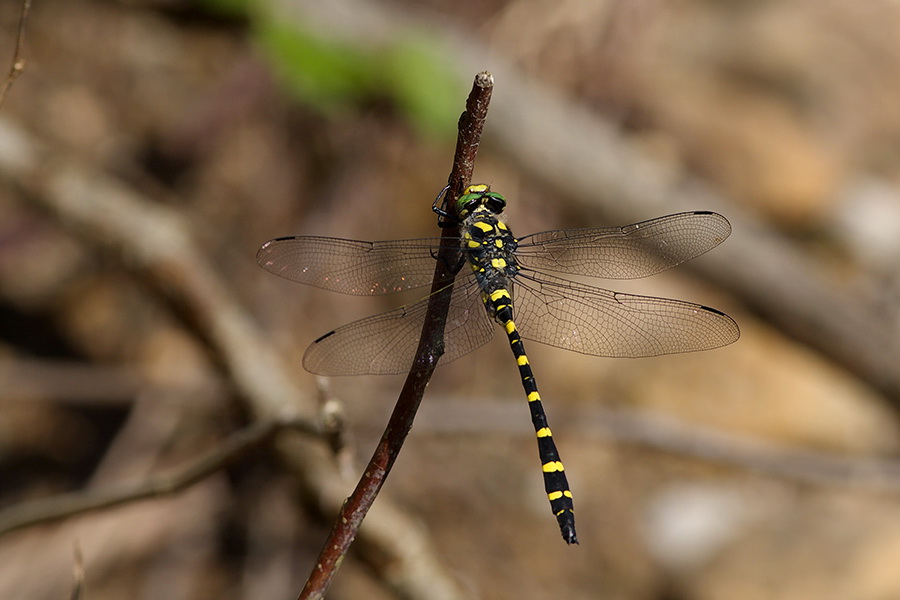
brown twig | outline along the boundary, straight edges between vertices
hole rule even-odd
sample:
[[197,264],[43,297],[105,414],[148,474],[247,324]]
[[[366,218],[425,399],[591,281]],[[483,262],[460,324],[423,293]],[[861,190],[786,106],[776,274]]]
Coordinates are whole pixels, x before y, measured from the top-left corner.
[[25,61],[22,57],[26,25],[27,19],[30,11],[32,0],[23,0],[17,33],[16,41],[11,68],[7,75],[6,80],[0,89],[0,106],[4,101],[7,93],[15,81],[25,69]]
[[[411,427],[428,382],[443,352],[443,333],[450,300],[449,293],[435,293],[448,287],[455,274],[449,268],[457,263],[458,247],[451,239],[460,235],[455,227],[446,227],[443,232],[444,242],[437,258],[431,298],[425,319],[425,323],[413,367],[405,382],[386,429],[355,490],[345,502],[316,562],[314,569],[299,596],[299,600],[323,599],[338,568],[354,539],[364,518],[384,483]],[[447,198],[456,198],[471,181],[475,159],[493,87],[493,78],[488,72],[482,72],[477,75],[458,125],[458,138],[451,174],[448,180]]]
[[308,422],[288,419],[259,421],[233,434],[221,443],[193,461],[167,473],[160,474],[138,484],[128,484],[117,487],[58,495],[12,507],[0,513],[0,536],[18,529],[141,500],[173,494],[188,487],[223,468],[251,449],[270,439],[282,429],[289,428],[303,431],[316,435],[320,433],[316,430],[311,430]]

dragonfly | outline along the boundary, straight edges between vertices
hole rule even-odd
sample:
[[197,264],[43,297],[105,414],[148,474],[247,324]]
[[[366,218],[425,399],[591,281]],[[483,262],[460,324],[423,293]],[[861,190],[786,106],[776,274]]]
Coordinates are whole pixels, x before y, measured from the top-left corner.
[[269,272],[289,280],[344,294],[369,296],[395,293],[431,285],[440,251],[452,245],[452,278],[435,292],[411,304],[343,325],[317,338],[304,353],[303,367],[311,373],[327,376],[406,373],[412,369],[428,307],[436,294],[449,304],[444,334],[444,352],[438,364],[446,364],[471,352],[490,341],[499,325],[506,335],[518,368],[536,435],[546,494],[566,544],[577,543],[573,497],[524,345],[524,339],[592,356],[636,358],[713,349],[735,342],[741,334],[737,323],[723,312],[707,306],[679,300],[623,293],[576,282],[558,275],[570,275],[623,280],[651,276],[703,254],[724,241],[732,231],[727,218],[710,211],[681,212],[620,227],[597,227],[551,230],[516,238],[505,223],[506,198],[485,184],[468,185],[450,212],[433,205],[442,226],[459,226],[459,236],[369,242],[318,236],[280,237],[265,243],[257,253],[257,262]]

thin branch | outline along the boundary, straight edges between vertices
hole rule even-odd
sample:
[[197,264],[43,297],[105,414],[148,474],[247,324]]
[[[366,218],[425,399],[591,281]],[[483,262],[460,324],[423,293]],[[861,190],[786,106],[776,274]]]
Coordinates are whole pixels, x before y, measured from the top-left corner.
[[196,459],[172,471],[155,476],[137,484],[123,484],[115,487],[64,494],[17,505],[0,512],[0,536],[22,528],[146,499],[170,495],[181,491],[225,467],[251,449],[269,440],[280,431],[286,428],[298,430],[314,435],[319,435],[319,431],[310,429],[310,424],[304,421],[286,418],[281,420],[260,421],[234,433],[221,443]]
[[0,106],[2,106],[8,91],[12,86],[15,81],[25,69],[25,61],[22,57],[24,46],[25,33],[27,20],[30,11],[32,0],[23,0],[18,27],[16,41],[11,68],[7,75],[6,80],[0,89]]
[[[416,357],[385,431],[355,490],[345,502],[325,543],[311,574],[299,596],[299,600],[323,599],[338,568],[349,549],[368,511],[374,502],[388,475],[411,427],[428,382],[443,352],[443,332],[449,307],[450,293],[437,293],[447,287],[455,275],[450,269],[458,263],[458,246],[451,239],[460,235],[456,227],[446,227],[443,232],[443,242],[437,258],[431,297]],[[477,75],[458,125],[457,145],[447,193],[451,199],[459,196],[470,181],[493,87],[493,78],[487,71]]]

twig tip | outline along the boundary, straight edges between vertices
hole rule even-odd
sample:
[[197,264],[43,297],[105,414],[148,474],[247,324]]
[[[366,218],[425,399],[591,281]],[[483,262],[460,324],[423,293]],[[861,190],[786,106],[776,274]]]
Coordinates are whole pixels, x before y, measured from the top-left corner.
[[479,87],[484,88],[493,87],[493,75],[489,71],[485,70],[478,73],[475,78],[475,84]]

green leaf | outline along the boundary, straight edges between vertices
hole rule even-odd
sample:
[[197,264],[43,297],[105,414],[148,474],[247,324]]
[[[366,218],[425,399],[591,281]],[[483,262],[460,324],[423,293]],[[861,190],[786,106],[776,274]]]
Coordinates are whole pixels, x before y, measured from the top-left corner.
[[459,99],[465,96],[465,89],[452,70],[432,40],[426,39],[420,34],[410,34],[399,39],[383,53],[383,77],[392,97],[422,132],[442,138],[454,135],[459,109]]
[[370,94],[374,87],[376,69],[371,58],[349,43],[316,35],[309,31],[272,22],[262,23],[258,30],[258,39],[286,85],[301,98],[326,114],[340,110]]

